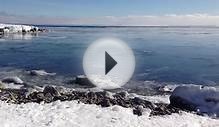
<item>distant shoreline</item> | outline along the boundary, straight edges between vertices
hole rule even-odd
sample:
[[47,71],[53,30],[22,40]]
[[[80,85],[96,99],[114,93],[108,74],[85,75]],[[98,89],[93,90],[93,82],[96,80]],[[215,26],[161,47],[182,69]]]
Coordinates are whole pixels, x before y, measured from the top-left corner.
[[114,25],[110,26],[112,25],[51,25],[53,24],[49,25],[44,25],[30,24],[26,24],[29,25],[33,25],[39,27],[81,27],[96,28],[109,28],[109,27],[113,28],[117,27],[115,28],[120,28],[135,27],[133,28],[138,27],[138,28],[141,27],[156,28],[219,28],[219,26],[130,26]]
[[87,28],[85,27],[92,28],[106,28],[113,27],[111,28],[115,27],[120,28],[135,27],[133,28],[138,27],[159,28],[219,28],[219,26],[213,25],[79,25],[81,24],[77,25],[63,24],[37,24],[21,23],[7,23],[1,22],[4,24],[10,24],[23,25],[27,25],[39,27],[83,27]]

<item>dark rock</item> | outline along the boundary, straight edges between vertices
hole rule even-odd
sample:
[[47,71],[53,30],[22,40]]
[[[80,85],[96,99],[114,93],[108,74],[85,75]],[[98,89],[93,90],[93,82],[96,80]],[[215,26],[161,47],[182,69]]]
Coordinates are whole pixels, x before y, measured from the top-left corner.
[[136,98],[131,99],[132,104],[134,107],[140,105],[141,105],[145,108],[155,109],[154,108],[154,104],[148,101],[142,99],[138,97],[134,97]]
[[84,75],[80,75],[76,77],[75,83],[80,85],[85,86],[93,87],[95,86],[91,83],[93,82],[90,82],[88,78]]
[[124,99],[128,97],[128,95],[129,95],[127,91],[123,91],[116,94],[119,95],[123,98],[124,98]]
[[28,98],[31,102],[35,102],[39,103],[43,101],[44,101],[45,98],[43,93],[41,92],[35,92],[33,93],[28,96]]
[[137,106],[137,107],[133,109],[133,114],[140,116],[142,115],[144,109],[143,106]]
[[65,87],[61,86],[56,86],[56,90],[61,94],[66,94],[70,92],[71,91],[68,91]]
[[44,101],[47,103],[53,102],[54,96],[50,93],[46,93],[44,96]]
[[103,99],[99,104],[103,107],[107,107],[111,106],[111,104],[110,99]]
[[46,29],[41,29],[43,28],[37,30],[40,32],[48,32],[48,30]]
[[150,116],[156,115],[154,116],[159,115],[171,115],[173,113],[179,113],[180,111],[178,108],[170,106],[171,105],[165,104],[160,103],[155,105],[158,107],[153,108],[155,109],[151,111]]
[[177,96],[172,96],[171,94],[170,99],[170,105],[174,107],[179,108],[183,110],[196,111],[197,104],[196,106],[196,104],[191,102],[187,100]]
[[114,105],[118,105],[127,108],[133,108],[133,113],[139,116],[143,114],[144,108],[149,108],[151,111],[151,116],[154,115],[168,115],[172,113],[177,113],[180,111],[179,108],[177,108],[171,105],[159,103],[152,103],[139,97],[131,98],[126,97],[127,93],[116,93],[116,94],[112,96],[114,97],[108,96],[108,92],[104,91],[98,92],[93,92],[87,91],[89,92],[74,91],[60,94],[56,88],[51,86],[46,86],[42,92],[37,91],[29,94],[26,98],[25,93],[28,90],[23,90],[19,89],[19,90],[4,89],[0,91],[0,100],[12,103],[16,103],[16,104],[32,102],[40,103],[43,102],[48,103],[59,100],[62,101],[67,101],[78,100],[78,102],[81,102],[87,104],[95,104],[99,105],[103,107],[108,107]]
[[46,86],[43,91],[44,95],[49,94],[52,96],[61,96],[57,89],[52,86]]

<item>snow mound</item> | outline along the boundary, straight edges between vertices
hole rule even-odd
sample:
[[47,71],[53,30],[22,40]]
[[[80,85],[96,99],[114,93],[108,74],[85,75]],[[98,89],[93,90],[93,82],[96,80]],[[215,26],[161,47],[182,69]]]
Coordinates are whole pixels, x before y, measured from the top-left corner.
[[[172,94],[170,98],[171,103],[172,103],[176,105],[181,106],[181,108],[187,108],[190,110],[189,108],[191,108],[191,110],[195,110],[201,113],[207,114],[209,115],[218,117],[219,115],[219,89],[212,87],[196,85],[191,85],[187,86],[180,86],[175,89]],[[186,107],[182,107],[185,106],[186,104]],[[178,101],[177,99],[178,97]],[[176,104],[177,103],[179,104]]]
[[182,112],[182,114],[175,114],[163,116],[157,116],[149,117],[150,110],[145,110],[142,116],[133,115],[132,109],[128,108],[123,108],[119,106],[115,106],[104,108],[102,108],[96,105],[88,105],[80,103],[76,101],[69,101],[63,102],[57,101],[52,103],[46,104],[29,103],[20,105],[10,104],[0,101],[0,119],[1,127],[22,127],[27,126],[36,127],[40,126],[41,127],[59,127],[63,126],[68,127],[125,127],[176,127],[174,126],[181,127],[214,127],[219,126],[219,120],[211,119],[207,117],[200,116],[193,114]]

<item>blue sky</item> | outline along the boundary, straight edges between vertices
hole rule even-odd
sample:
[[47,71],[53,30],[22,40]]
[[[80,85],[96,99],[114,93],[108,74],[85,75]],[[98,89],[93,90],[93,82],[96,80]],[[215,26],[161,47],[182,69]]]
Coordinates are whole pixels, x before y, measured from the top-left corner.
[[75,23],[75,20],[80,23],[83,19],[87,21],[83,23],[89,23],[90,20],[95,25],[95,20],[99,20],[96,22],[99,22],[101,18],[108,16],[114,17],[114,22],[116,17],[121,20],[121,17],[132,16],[153,16],[178,15],[182,16],[185,15],[189,15],[206,14],[211,16],[215,16],[219,15],[219,0],[32,0],[34,1],[26,0],[6,0],[0,4],[0,16],[8,18],[7,15],[13,16],[13,15],[18,17],[14,18],[16,17],[10,19],[9,22],[15,20],[14,22],[26,22],[21,19],[14,20],[22,16],[27,17],[29,21],[33,21],[37,17],[40,23],[39,17],[43,17],[48,23],[50,18],[54,21],[57,17],[57,23],[65,23],[65,21],[59,18],[66,18],[66,24],[71,23],[71,19],[73,24]]
[[32,0],[34,1],[26,0],[6,0],[3,2],[1,2],[0,11],[2,11],[13,14],[29,15],[46,16],[53,16],[76,17],[85,17],[108,16],[116,16],[137,15],[152,15],[175,14],[183,14],[198,13],[202,13],[219,14],[219,0]]

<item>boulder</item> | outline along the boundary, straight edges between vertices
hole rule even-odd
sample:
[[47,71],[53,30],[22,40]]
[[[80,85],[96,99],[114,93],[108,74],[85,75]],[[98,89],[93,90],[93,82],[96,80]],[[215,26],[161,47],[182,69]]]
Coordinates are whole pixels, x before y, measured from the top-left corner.
[[202,114],[206,114],[214,116],[219,116],[219,91],[217,88],[213,87],[196,85],[188,85],[186,86],[179,86],[175,89],[170,97],[170,104],[171,106],[179,108],[183,110],[195,111]]
[[2,80],[3,83],[10,83],[19,84],[23,84],[24,83],[19,77],[15,76],[16,77],[7,77]]

